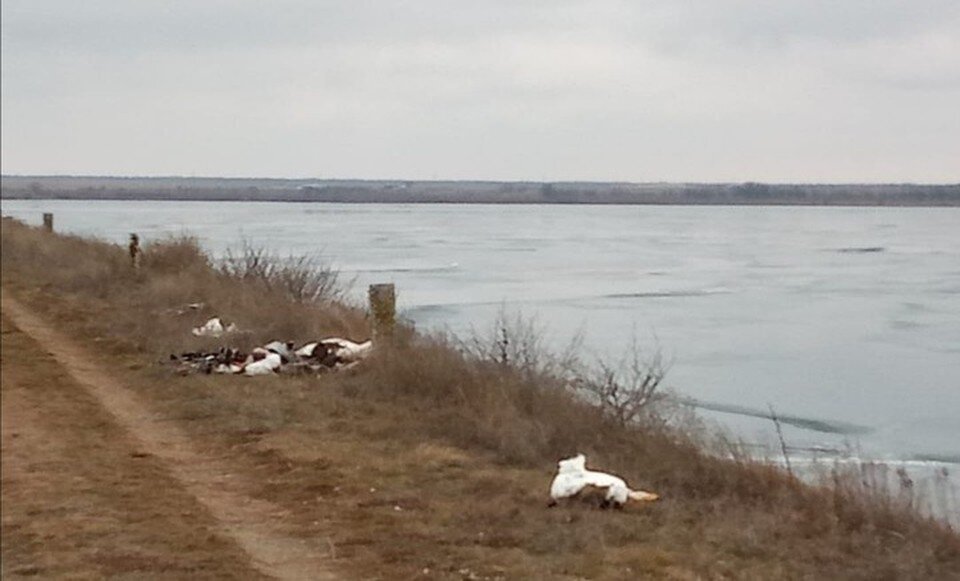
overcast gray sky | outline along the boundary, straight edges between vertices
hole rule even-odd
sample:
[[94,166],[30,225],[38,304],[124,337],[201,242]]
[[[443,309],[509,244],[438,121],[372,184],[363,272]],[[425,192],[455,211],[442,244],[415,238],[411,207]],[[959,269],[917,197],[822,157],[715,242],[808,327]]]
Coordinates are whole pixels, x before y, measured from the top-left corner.
[[396,178],[427,179],[838,182],[960,182],[960,1],[813,0],[483,1],[350,1],[2,0],[2,173]]

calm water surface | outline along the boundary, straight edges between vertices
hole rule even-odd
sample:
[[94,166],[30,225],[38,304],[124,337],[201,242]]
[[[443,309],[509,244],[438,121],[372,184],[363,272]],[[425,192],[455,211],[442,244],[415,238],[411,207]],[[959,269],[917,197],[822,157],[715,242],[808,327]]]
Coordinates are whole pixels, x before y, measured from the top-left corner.
[[846,450],[862,456],[918,462],[936,459],[952,465],[960,462],[960,208],[861,208],[379,205],[274,203],[3,201],[3,212],[38,224],[42,210],[55,212],[57,230],[96,236],[122,244],[133,230],[147,241],[171,234],[192,233],[216,254],[245,238],[285,253],[323,253],[349,276],[357,276],[357,296],[371,282],[396,282],[402,310],[422,328],[448,328],[458,333],[489,324],[502,305],[538,317],[557,344],[584,328],[590,350],[619,353],[634,333],[649,347],[658,346],[675,361],[668,378],[671,388],[717,409],[703,412],[751,442],[771,442],[771,422],[750,416],[771,406],[793,422],[784,428],[788,444],[801,449]]

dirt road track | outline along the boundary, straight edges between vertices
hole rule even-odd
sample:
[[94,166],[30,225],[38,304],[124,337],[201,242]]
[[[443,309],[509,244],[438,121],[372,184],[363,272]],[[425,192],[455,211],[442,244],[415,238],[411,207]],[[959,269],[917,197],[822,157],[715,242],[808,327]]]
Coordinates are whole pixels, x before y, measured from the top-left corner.
[[[116,424],[133,456],[153,456],[172,478],[173,482],[195,500],[211,516],[214,530],[234,543],[248,556],[251,566],[261,574],[278,579],[327,579],[340,578],[331,569],[327,556],[328,546],[326,539],[298,539],[284,534],[282,528],[284,510],[272,503],[246,495],[242,474],[233,473],[225,460],[202,453],[185,433],[169,422],[160,421],[137,395],[97,366],[97,360],[77,344],[46,324],[40,318],[4,293],[2,304],[3,314],[20,330],[31,337],[52,356],[69,378],[88,392]],[[25,392],[11,393],[4,385],[4,451],[6,456],[9,440],[17,435],[9,433],[9,426],[23,426],[28,434],[32,425],[43,421],[44,412],[30,412],[30,403],[23,400]],[[5,457],[4,480],[9,471],[14,478],[27,477],[19,466],[10,465]],[[34,433],[35,444],[41,444],[58,433]],[[5,361],[4,371],[12,362]]]

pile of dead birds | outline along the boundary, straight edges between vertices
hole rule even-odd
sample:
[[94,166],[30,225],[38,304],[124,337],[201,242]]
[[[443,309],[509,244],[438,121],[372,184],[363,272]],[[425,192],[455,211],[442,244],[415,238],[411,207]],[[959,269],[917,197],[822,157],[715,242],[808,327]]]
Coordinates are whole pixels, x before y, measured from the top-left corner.
[[308,343],[296,349],[293,342],[273,341],[263,346],[254,348],[248,353],[232,347],[222,347],[216,351],[196,351],[170,355],[170,361],[178,374],[187,375],[196,373],[256,376],[279,374],[314,374],[349,369],[357,365],[372,352],[372,341],[357,342],[340,338],[328,338]]

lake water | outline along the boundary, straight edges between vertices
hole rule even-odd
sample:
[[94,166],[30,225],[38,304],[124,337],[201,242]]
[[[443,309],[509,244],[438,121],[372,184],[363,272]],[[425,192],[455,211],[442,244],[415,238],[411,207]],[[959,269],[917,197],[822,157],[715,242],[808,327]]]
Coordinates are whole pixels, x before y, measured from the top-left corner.
[[128,232],[138,232],[146,242],[171,234],[191,233],[216,254],[246,238],[282,253],[323,253],[349,277],[355,276],[358,298],[370,282],[395,282],[401,310],[421,328],[447,328],[458,333],[489,325],[502,306],[538,318],[558,345],[582,328],[588,349],[619,354],[635,333],[643,346],[658,347],[674,362],[666,381],[674,391],[704,403],[704,413],[749,442],[772,443],[773,423],[756,417],[772,407],[790,422],[784,425],[785,440],[800,455],[845,453],[955,471],[960,463],[960,208],[900,208],[410,205],[189,202],[20,201],[3,201],[3,213],[37,224],[43,211],[55,212],[57,231],[93,235],[125,245]]

